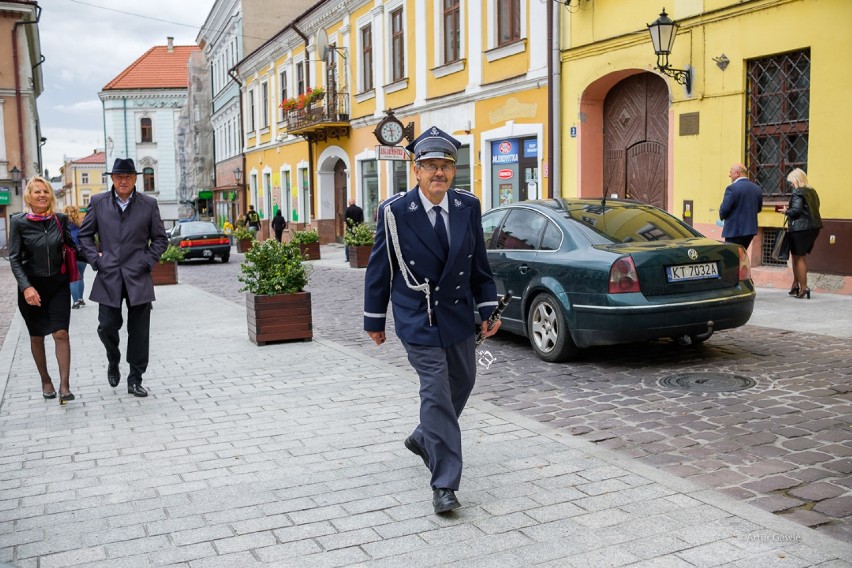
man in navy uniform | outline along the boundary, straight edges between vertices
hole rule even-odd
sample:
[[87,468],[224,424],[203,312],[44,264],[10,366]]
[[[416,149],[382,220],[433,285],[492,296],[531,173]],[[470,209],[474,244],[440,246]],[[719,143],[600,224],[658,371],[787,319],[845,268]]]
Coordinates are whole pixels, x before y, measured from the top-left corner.
[[479,200],[469,192],[451,188],[460,142],[434,126],[406,147],[415,160],[413,170],[419,185],[409,191],[392,196],[380,205],[375,242],[365,276],[365,301],[364,328],[377,345],[384,343],[388,301],[392,304],[396,331],[420,380],[420,423],[405,441],[406,448],[421,457],[431,472],[434,511],[440,515],[461,506],[454,493],[459,487],[462,470],[461,436],[458,419],[474,386],[476,370],[475,355],[475,309],[482,319],[483,337],[494,335],[500,326],[499,320],[489,328],[486,321],[498,304],[496,288],[486,255]]

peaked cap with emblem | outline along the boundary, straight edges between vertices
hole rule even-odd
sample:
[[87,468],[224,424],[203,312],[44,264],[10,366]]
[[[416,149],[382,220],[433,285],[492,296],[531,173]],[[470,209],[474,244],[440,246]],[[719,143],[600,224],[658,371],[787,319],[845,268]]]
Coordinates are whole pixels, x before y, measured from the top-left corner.
[[433,126],[424,132],[405,148],[413,155],[415,163],[425,159],[445,159],[455,162],[457,158],[457,151],[462,143],[437,127]]

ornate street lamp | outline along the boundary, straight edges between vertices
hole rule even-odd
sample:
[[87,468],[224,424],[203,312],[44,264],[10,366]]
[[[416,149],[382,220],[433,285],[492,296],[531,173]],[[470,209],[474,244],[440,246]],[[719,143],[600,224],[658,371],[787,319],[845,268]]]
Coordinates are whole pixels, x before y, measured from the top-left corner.
[[14,183],[15,187],[15,195],[18,195],[20,186],[21,177],[22,171],[15,166],[10,170],[11,178]]
[[241,185],[242,177],[243,172],[242,171],[238,166],[237,168],[233,170],[234,177],[236,186],[240,186]]
[[688,94],[691,93],[691,71],[671,68],[667,59],[671,53],[676,34],[679,24],[670,19],[664,8],[658,19],[651,24],[647,24],[655,53],[657,56],[657,67],[662,73],[675,79],[677,83],[684,85]]

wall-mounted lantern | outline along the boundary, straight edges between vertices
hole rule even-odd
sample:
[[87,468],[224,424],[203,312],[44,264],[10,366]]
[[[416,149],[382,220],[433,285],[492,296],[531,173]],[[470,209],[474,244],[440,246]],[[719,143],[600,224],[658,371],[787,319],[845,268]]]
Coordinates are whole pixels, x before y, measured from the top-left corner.
[[654,50],[657,57],[657,67],[662,73],[675,79],[677,83],[684,85],[688,94],[691,93],[691,70],[688,69],[684,70],[671,68],[668,61],[679,25],[668,17],[664,8],[658,19],[652,23],[647,25],[651,38]]

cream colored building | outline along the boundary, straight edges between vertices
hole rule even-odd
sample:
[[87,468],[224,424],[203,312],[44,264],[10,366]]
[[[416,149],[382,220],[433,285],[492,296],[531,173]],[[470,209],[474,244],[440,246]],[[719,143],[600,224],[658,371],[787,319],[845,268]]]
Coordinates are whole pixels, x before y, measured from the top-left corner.
[[[405,0],[320,2],[242,60],[234,69],[242,85],[245,170],[248,200],[267,220],[280,208],[295,227],[309,225],[318,228],[323,243],[343,238],[343,213],[349,198],[354,198],[370,220],[380,202],[396,192],[414,187],[414,180],[409,161],[379,159],[378,142],[373,132],[390,108],[405,126],[411,125],[411,140],[433,124],[462,141],[455,185],[477,194],[486,209],[499,203],[542,196],[547,174],[547,36],[540,25],[546,21],[547,4],[536,0],[509,2],[498,0],[451,3],[446,11],[443,2]],[[281,103],[322,87],[324,95],[300,108],[282,110]]]

